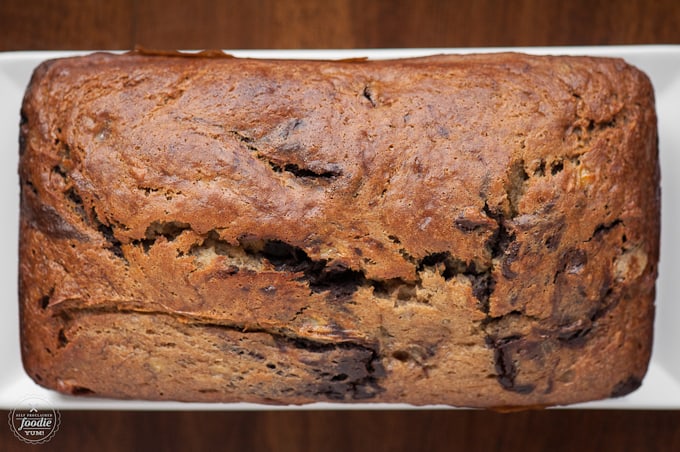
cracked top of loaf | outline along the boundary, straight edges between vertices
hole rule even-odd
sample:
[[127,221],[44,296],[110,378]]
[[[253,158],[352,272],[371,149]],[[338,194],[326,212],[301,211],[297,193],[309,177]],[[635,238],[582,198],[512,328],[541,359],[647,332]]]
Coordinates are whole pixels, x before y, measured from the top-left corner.
[[282,403],[356,400],[497,407],[560,404],[624,394],[636,388],[644,375],[650,354],[659,232],[659,176],[653,91],[646,75],[618,59],[531,56],[512,53],[372,61],[290,61],[143,55],[122,55],[102,54],[44,62],[35,72],[22,107],[20,179],[21,183],[20,288],[24,366],[36,382],[69,393],[129,398]]

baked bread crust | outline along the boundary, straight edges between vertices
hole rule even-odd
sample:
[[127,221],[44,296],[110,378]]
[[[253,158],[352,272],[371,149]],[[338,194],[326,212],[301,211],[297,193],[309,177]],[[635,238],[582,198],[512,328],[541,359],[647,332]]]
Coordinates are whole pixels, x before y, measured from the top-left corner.
[[500,408],[565,404],[626,394],[640,385],[650,357],[659,243],[659,173],[653,89],[644,73],[618,59],[536,56],[512,53],[433,57],[386,61],[285,61],[131,54],[101,54],[44,62],[35,72],[22,105],[20,174],[21,186],[20,264],[21,345],[25,370],[37,383],[64,393],[155,400],[300,404],[318,401],[394,402]]

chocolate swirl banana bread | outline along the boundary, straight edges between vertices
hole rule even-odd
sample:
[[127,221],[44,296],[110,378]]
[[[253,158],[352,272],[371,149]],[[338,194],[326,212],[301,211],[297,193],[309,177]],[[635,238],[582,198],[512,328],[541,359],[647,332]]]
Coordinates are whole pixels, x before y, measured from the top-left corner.
[[20,163],[21,198],[20,261],[21,342],[25,369],[38,384],[66,393],[133,399],[291,404],[315,402],[396,402],[497,408],[565,404],[626,394],[640,386],[650,356],[659,245],[659,173],[653,89],[646,75],[618,59],[497,54],[431,57],[384,61],[283,61],[132,53],[124,55],[100,54],[45,62],[37,68],[26,93],[21,116]]

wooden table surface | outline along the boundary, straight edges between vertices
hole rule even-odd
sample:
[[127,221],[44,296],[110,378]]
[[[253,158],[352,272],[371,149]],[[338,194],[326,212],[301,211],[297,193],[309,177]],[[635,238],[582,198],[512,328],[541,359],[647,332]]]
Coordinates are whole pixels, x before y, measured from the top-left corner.
[[[541,0],[415,1],[307,0],[292,2],[269,0],[238,1],[168,0],[70,0],[52,1],[0,0],[0,51],[51,49],[128,49],[138,45],[153,49],[192,48],[352,48],[650,44],[655,43],[680,44],[680,2],[676,0],[588,0],[566,1]],[[555,410],[502,414],[470,410],[443,411],[233,412],[62,412],[62,425],[55,438],[44,446],[26,446],[13,437],[5,421],[0,422],[0,451],[28,450],[103,451],[126,450],[221,450],[240,451],[263,450],[300,451],[353,450],[394,451],[589,451],[680,451],[680,411],[599,411]]]

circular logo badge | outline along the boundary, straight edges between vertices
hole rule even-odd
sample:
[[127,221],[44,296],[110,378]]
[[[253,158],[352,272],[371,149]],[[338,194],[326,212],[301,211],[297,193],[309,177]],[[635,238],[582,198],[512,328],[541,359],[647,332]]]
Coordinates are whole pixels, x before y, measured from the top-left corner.
[[45,443],[54,437],[60,425],[60,415],[59,411],[52,408],[46,400],[36,396],[28,396],[19,402],[17,407],[9,412],[9,426],[16,437],[26,443],[31,444],[41,444]]

